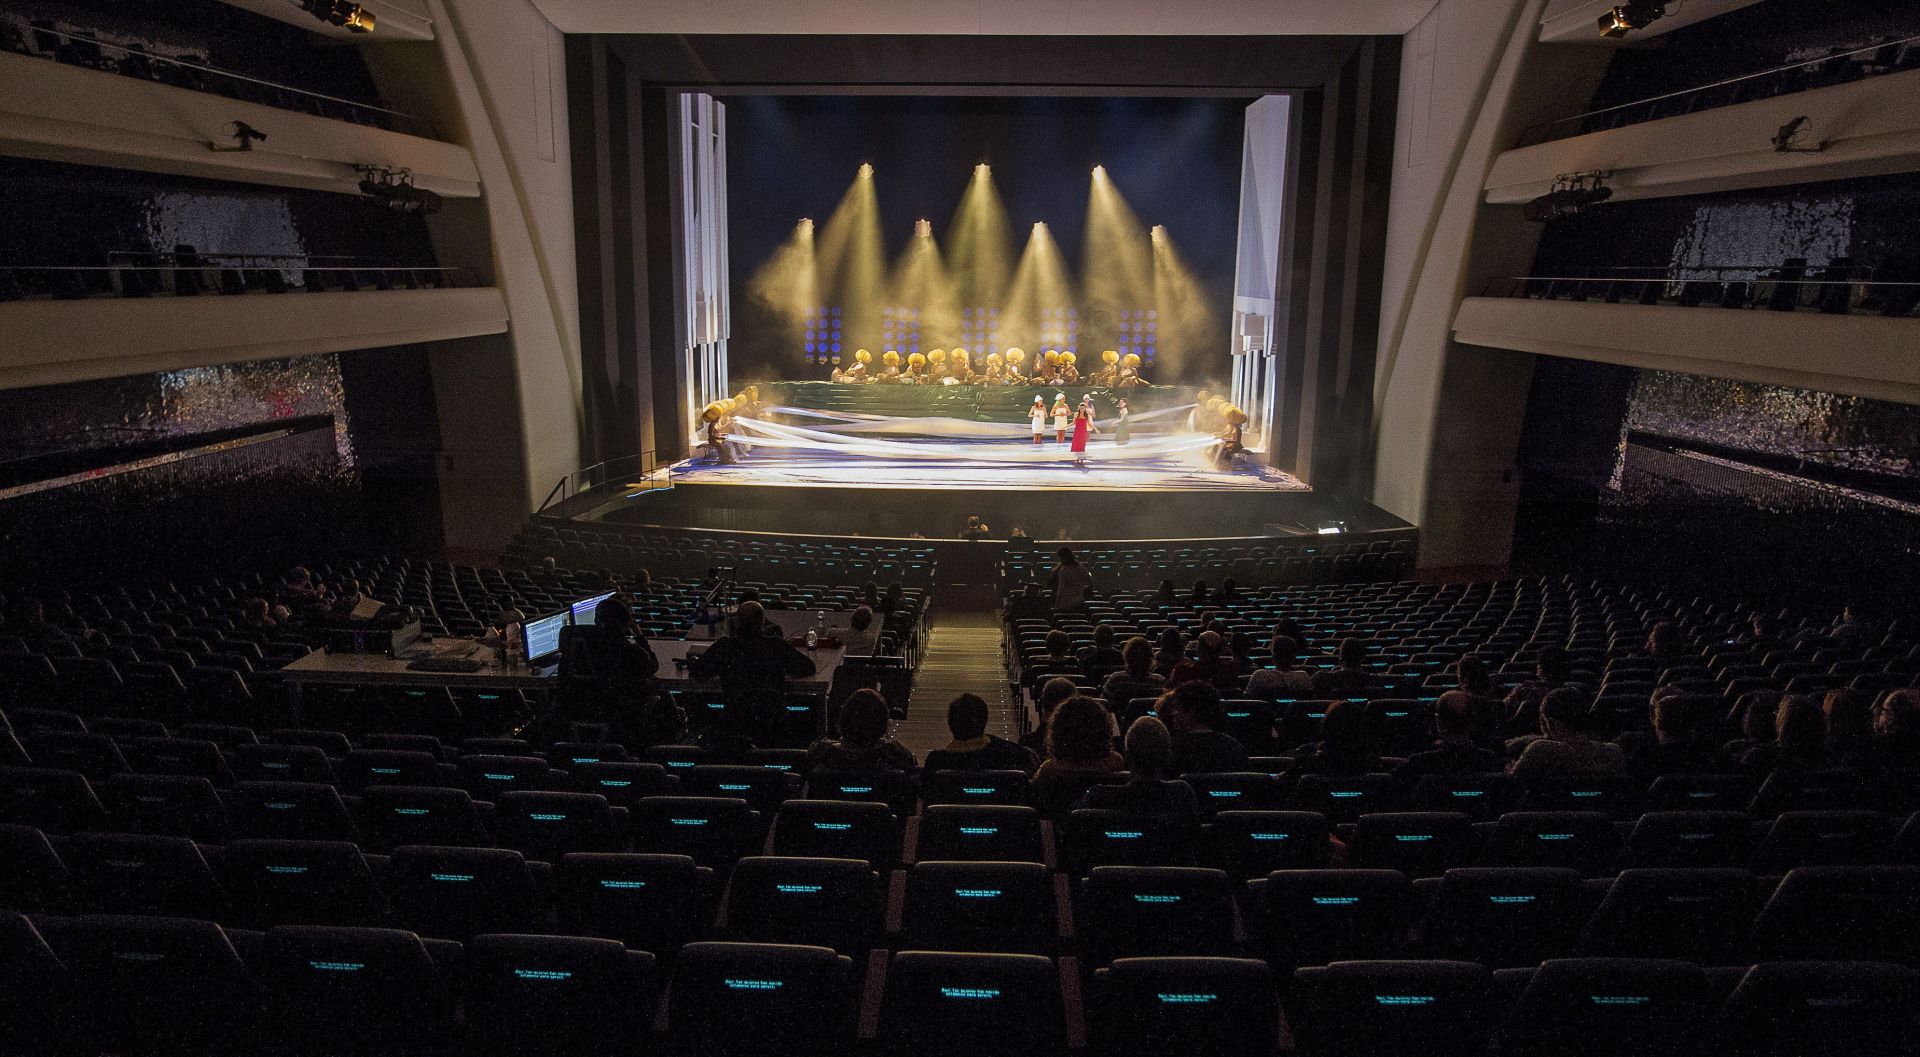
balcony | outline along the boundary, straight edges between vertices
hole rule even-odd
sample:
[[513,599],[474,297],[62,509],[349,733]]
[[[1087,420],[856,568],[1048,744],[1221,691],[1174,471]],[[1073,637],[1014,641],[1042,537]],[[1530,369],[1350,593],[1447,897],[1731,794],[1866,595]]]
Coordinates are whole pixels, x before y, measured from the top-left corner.
[[200,253],[185,245],[169,253],[117,252],[108,254],[108,264],[93,266],[41,265],[0,265],[0,301],[213,296],[302,293],[448,289],[480,285],[467,270],[379,259],[312,256]]
[[1484,296],[1584,302],[1816,313],[1830,315],[1862,314],[1889,317],[1913,317],[1920,302],[1920,282],[1877,278],[1873,269],[1854,266],[1842,257],[1821,268],[1810,270],[1805,259],[1791,259],[1774,266],[1732,265],[1687,267],[1683,269],[1597,268],[1579,270],[1579,274],[1501,278],[1488,283]]

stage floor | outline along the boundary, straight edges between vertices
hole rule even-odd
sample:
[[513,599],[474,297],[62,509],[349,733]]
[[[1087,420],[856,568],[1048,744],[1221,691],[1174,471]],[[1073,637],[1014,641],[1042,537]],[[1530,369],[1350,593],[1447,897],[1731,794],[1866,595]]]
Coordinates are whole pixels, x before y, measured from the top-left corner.
[[1212,470],[1190,454],[1131,461],[1098,461],[1100,443],[1093,444],[1095,460],[1078,467],[1064,456],[1059,462],[1015,463],[952,459],[938,461],[807,454],[761,447],[734,464],[717,464],[704,459],[687,459],[671,467],[672,485],[770,486],[953,491],[1022,491],[1067,490],[1228,493],[1309,492],[1309,486],[1279,469],[1248,464],[1246,456],[1233,471]]

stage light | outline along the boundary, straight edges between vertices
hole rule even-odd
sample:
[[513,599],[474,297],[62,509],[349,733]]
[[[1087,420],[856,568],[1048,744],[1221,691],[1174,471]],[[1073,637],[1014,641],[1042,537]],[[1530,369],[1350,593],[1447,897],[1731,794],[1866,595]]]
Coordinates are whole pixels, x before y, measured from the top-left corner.
[[871,178],[874,174],[874,167],[869,163],[863,163],[858,170],[858,175],[863,178]]
[[1556,179],[1552,190],[1526,203],[1523,207],[1523,217],[1530,222],[1543,223],[1557,219],[1576,215],[1611,198],[1613,191],[1604,184],[1605,172],[1561,174]]
[[1097,178],[1103,178],[1107,175],[1104,165],[1096,164],[1092,170],[1093,176]]
[[1346,531],[1346,522],[1342,520],[1325,520],[1318,523],[1316,535],[1331,535],[1340,534]]
[[410,170],[368,166],[360,169],[361,177],[358,187],[362,194],[381,202],[396,212],[412,215],[432,215],[441,211],[442,201],[439,195],[416,187]]
[[1150,236],[1153,241],[1157,242],[1165,238],[1166,234],[1166,229],[1164,225],[1155,225],[1150,228]]
[[917,237],[927,238],[932,236],[932,229],[930,220],[923,218],[917,220],[915,226],[915,233]]
[[973,171],[976,178],[984,179],[990,177],[991,173],[990,165],[984,162],[976,164]]
[[327,24],[357,33],[368,33],[374,31],[376,24],[376,16],[351,0],[298,0],[302,9]]
[[1598,18],[1598,25],[1601,35],[1608,38],[1622,38],[1631,31],[1643,28],[1667,14],[1665,0],[1635,0],[1629,3],[1613,7]]

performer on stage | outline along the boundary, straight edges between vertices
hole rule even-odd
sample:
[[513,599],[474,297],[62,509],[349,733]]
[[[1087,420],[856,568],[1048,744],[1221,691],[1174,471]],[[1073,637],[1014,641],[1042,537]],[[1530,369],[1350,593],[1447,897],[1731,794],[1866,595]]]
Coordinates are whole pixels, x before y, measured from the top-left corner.
[[986,359],[986,366],[985,373],[982,379],[985,383],[993,385],[1002,384],[1005,380],[1004,361],[1002,355],[998,353],[989,353]]
[[884,383],[897,383],[901,381],[900,365],[901,359],[899,352],[894,350],[888,350],[883,353],[882,358],[883,367],[877,380]]
[[1229,405],[1222,410],[1225,427],[1220,433],[1220,444],[1215,457],[1220,469],[1232,469],[1234,456],[1245,452],[1243,441],[1243,428],[1249,419],[1245,412],[1236,407]]
[[1052,408],[1056,437],[1056,443],[1066,443],[1066,432],[1068,427],[1071,411],[1063,392],[1057,392]]
[[955,382],[962,384],[970,383],[976,380],[972,368],[970,355],[965,348],[955,348],[950,355],[950,365]]
[[1081,379],[1076,366],[1076,355],[1070,351],[1061,352],[1058,370],[1058,383],[1069,385],[1079,384]]
[[862,383],[870,381],[869,366],[872,360],[872,354],[867,349],[858,349],[854,355],[854,364],[842,372],[841,381],[851,383]]
[[1074,418],[1071,449],[1075,456],[1076,464],[1084,465],[1086,452],[1090,434],[1097,431],[1093,421],[1093,408],[1091,394],[1084,396]]
[[1124,397],[1116,400],[1116,419],[1114,437],[1114,443],[1118,446],[1126,445],[1130,441],[1131,425],[1129,417],[1129,407]]
[[1116,384],[1120,387],[1132,387],[1146,384],[1145,380],[1140,376],[1141,357],[1136,353],[1129,353],[1122,357]]
[[918,352],[912,352],[907,359],[907,369],[903,378],[906,383],[921,384],[927,382],[926,371],[926,357]]
[[1033,444],[1037,446],[1042,444],[1047,418],[1047,409],[1043,395],[1036,394],[1029,410],[1029,416],[1032,426]]
[[1060,353],[1055,350],[1046,350],[1037,361],[1035,379],[1043,384],[1048,385],[1056,384],[1058,380],[1058,367],[1060,360]]
[[1116,384],[1119,356],[1116,350],[1108,349],[1101,353],[1102,367],[1092,373],[1088,379],[1089,384],[1097,386],[1110,387]]
[[928,365],[928,381],[932,384],[944,384],[949,373],[947,362],[947,352],[943,349],[936,348],[927,353]]
[[1009,384],[1020,384],[1025,381],[1024,364],[1026,357],[1024,350],[1014,347],[1008,349],[1005,354],[1006,378]]

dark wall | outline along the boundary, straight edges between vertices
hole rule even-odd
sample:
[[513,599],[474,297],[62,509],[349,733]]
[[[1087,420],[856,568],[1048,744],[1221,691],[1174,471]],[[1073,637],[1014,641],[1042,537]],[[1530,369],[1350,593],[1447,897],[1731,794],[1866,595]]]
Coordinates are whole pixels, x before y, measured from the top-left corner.
[[0,263],[39,265],[103,265],[112,252],[167,252],[184,243],[203,253],[349,257],[390,261],[397,265],[431,266],[435,260],[423,218],[400,215],[360,196],[14,158],[0,158],[0,231]]

